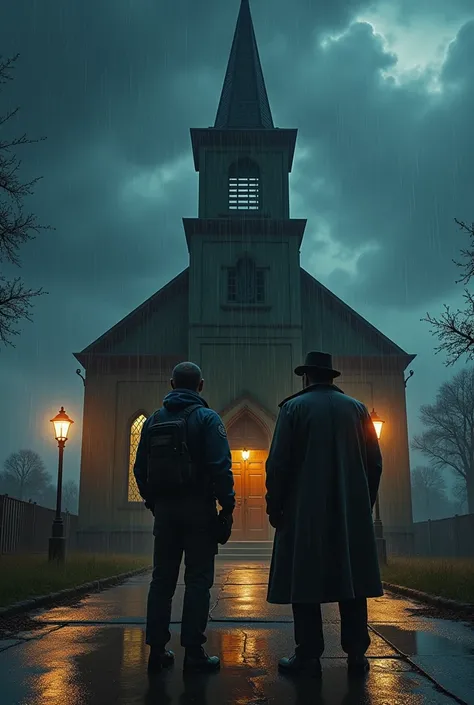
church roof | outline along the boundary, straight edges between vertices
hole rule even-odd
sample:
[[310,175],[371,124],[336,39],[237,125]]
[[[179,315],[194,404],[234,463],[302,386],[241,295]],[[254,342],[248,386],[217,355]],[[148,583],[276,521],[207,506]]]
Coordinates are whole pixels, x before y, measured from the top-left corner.
[[[171,344],[183,349],[170,350],[170,353],[185,355],[187,347],[187,311],[189,267],[182,272],[85,348],[79,353],[73,353],[82,365],[91,355],[118,354],[161,353],[157,346],[163,338]],[[174,329],[169,331],[163,328],[163,318],[164,309],[176,303],[181,304],[178,310],[171,309],[168,313],[167,327]],[[157,325],[155,319],[157,315],[161,320],[161,326]],[[184,336],[180,335],[178,329],[183,328]],[[173,317],[179,318],[179,327]]]
[[272,129],[274,126],[257,45],[249,3],[249,0],[241,0],[241,4],[222,92],[214,127],[219,129],[262,128]]
[[390,339],[305,270],[301,267],[301,281],[302,287],[301,294],[303,313],[303,343],[307,349],[326,349],[336,357],[357,356],[376,356],[402,358],[407,365],[417,356],[408,353]]

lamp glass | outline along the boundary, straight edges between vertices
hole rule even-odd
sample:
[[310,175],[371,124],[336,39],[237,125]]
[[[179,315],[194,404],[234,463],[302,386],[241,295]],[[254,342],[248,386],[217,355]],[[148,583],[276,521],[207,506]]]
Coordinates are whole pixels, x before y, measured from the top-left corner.
[[248,460],[250,453],[247,449],[243,449],[242,452],[242,457],[244,461]]
[[385,422],[384,420],[379,417],[375,410],[374,408],[370,414],[372,422],[374,426],[377,437],[377,439],[380,439],[382,434],[383,426]]
[[55,431],[55,439],[58,441],[66,441],[68,437],[68,432],[71,425],[74,421],[67,415],[63,406],[60,411],[51,421],[53,423]]

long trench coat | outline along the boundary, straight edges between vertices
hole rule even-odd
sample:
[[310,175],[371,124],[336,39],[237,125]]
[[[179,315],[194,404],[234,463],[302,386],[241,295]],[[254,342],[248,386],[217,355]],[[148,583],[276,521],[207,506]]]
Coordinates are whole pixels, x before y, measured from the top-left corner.
[[345,394],[333,384],[319,384],[310,386],[282,403],[266,467],[267,511],[271,518],[282,514],[275,534],[267,600],[274,604],[339,602],[359,597],[377,597],[383,594],[378,562],[372,515],[382,470],[382,458],[374,427],[367,409],[363,404]]

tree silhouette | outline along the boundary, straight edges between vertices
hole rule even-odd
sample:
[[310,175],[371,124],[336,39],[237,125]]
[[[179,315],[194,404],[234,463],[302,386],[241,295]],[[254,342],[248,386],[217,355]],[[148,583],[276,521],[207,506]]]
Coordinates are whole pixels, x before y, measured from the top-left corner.
[[415,437],[412,443],[412,447],[422,452],[431,462],[433,468],[449,468],[459,483],[465,487],[469,512],[474,512],[474,368],[463,369],[449,381],[440,386],[434,405],[421,406],[420,418],[426,429],[423,433]]
[[51,476],[46,470],[45,466],[40,456],[33,450],[24,449],[10,455],[4,462],[4,470],[0,477],[2,485],[8,493],[22,500],[27,499],[32,499],[36,495],[43,493],[51,481]]
[[433,335],[437,337],[440,343],[436,349],[437,353],[444,351],[447,355],[446,365],[453,365],[462,355],[466,355],[468,361],[474,359],[474,294],[467,288],[474,276],[474,225],[468,226],[465,222],[454,219],[463,232],[469,235],[469,246],[461,251],[461,255],[464,261],[454,262],[463,272],[462,277],[455,282],[465,284],[464,296],[465,308],[452,311],[449,306],[445,305],[443,314],[437,319],[429,314],[422,321],[430,323],[432,327],[431,331]]
[[[21,161],[16,155],[16,148],[44,140],[31,140],[24,135],[16,138],[0,138],[0,264],[6,263],[20,267],[19,249],[21,245],[32,239],[43,229],[51,229],[50,226],[39,225],[36,215],[24,210],[24,199],[31,195],[39,177],[24,183],[20,178],[19,173]],[[20,333],[17,326],[21,319],[31,320],[30,313],[34,298],[46,293],[41,289],[34,290],[27,288],[20,277],[9,280],[0,273],[0,343],[4,345],[13,345],[12,338]],[[11,58],[0,58],[0,89],[12,79],[12,74],[18,55]],[[4,134],[7,123],[17,115],[19,109],[15,108],[0,116],[0,128]]]

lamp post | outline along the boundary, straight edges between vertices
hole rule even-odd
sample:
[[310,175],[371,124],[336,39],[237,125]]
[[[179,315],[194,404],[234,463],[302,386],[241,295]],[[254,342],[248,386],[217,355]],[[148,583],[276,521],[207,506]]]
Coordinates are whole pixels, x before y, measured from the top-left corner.
[[49,540],[49,560],[63,563],[65,559],[65,545],[64,526],[61,511],[62,489],[63,463],[63,457],[65,444],[67,440],[69,428],[73,421],[66,413],[63,406],[59,412],[51,421],[53,424],[59,451],[56,508],[56,512],[52,527],[52,534]]
[[[384,565],[387,563],[387,557],[386,542],[384,535],[383,524],[380,517],[380,511],[379,494],[377,493],[375,505],[374,534],[375,533],[376,542],[379,564]],[[378,415],[374,408],[370,415],[378,439],[380,439],[382,434],[384,422]]]

